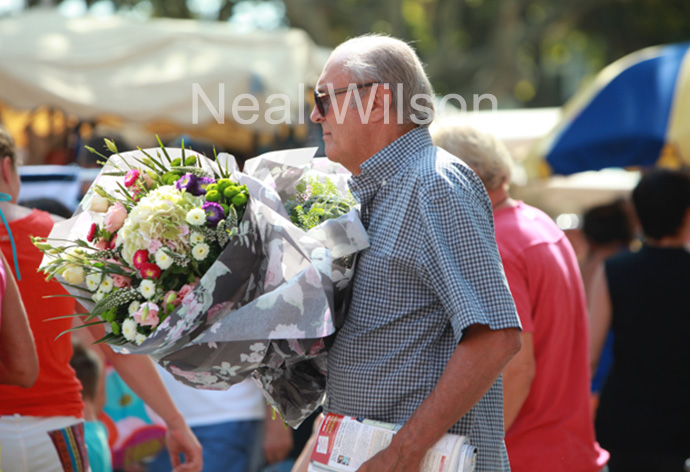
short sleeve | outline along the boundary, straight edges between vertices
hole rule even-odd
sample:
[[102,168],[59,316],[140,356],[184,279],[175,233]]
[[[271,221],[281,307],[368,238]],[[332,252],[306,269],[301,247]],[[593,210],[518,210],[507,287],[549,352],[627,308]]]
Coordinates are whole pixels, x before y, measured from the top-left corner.
[[442,176],[421,194],[419,208],[420,220],[426,239],[420,259],[424,274],[423,279],[437,295],[449,317],[458,342],[462,336],[462,331],[473,324],[488,325],[491,329],[520,328],[520,324],[505,276],[495,240],[491,206],[482,184],[471,170],[454,169],[449,176]]

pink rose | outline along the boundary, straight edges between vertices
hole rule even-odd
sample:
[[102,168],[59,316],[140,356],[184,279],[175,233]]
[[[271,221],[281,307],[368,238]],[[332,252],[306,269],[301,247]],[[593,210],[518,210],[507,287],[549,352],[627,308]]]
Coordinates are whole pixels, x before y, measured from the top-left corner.
[[130,286],[131,284],[131,278],[122,275],[116,274],[112,274],[111,277],[112,277],[114,286],[118,288],[125,288]]
[[134,314],[133,317],[140,325],[145,326],[150,326],[154,327],[158,325],[159,321],[158,315],[159,311],[159,307],[155,303],[149,302],[144,302],[140,307]]
[[109,208],[105,216],[104,223],[105,228],[108,232],[113,233],[120,229],[123,225],[125,220],[128,216],[126,208],[119,201]]
[[153,187],[154,183],[154,182],[150,175],[145,171],[141,174],[148,189],[150,189]]
[[185,298],[188,294],[192,292],[194,286],[187,284],[185,284],[178,292],[178,300],[181,300]]
[[124,183],[125,187],[129,188],[130,187],[134,185],[139,177],[139,171],[136,169],[132,169],[126,173]]
[[104,238],[100,238],[95,244],[94,246],[100,251],[102,251],[108,248],[108,244],[110,244]]

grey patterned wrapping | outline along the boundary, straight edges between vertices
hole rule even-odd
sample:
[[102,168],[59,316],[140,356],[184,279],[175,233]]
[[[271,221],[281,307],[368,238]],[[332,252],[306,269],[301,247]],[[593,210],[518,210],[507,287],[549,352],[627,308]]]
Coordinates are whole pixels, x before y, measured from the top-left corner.
[[[307,233],[289,222],[278,193],[286,195],[303,174],[314,167],[312,160],[314,149],[301,149],[271,154],[252,159],[248,169],[274,169],[268,173],[255,172],[253,176],[238,171],[231,156],[220,154],[219,160],[229,160],[235,178],[247,186],[251,197],[240,226],[240,235],[233,238],[213,265],[179,307],[139,346],[131,343],[111,346],[118,352],[150,355],[179,381],[196,388],[223,390],[251,375],[261,384],[268,402],[275,407],[290,426],[295,427],[321,404],[325,390],[326,354],[325,339],[336,331],[336,315],[341,319],[346,292],[352,277],[352,261],[356,253],[368,247],[368,239],[356,209],[340,218],[328,221]],[[93,192],[92,188],[87,194],[74,217],[56,226],[49,238],[82,239],[90,224],[101,216],[85,210]],[[113,178],[103,175],[117,156],[113,156],[95,182],[112,191]],[[84,296],[84,292],[65,286],[71,294]],[[171,157],[178,157],[180,150],[167,149]],[[205,165],[216,165],[204,158]],[[83,303],[88,310],[94,304]],[[136,151],[122,156],[132,157]]]

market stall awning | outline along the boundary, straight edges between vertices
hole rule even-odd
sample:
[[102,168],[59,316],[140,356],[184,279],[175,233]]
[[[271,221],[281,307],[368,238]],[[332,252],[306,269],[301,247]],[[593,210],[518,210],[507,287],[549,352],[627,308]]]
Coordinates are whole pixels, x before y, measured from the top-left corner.
[[[52,106],[82,118],[113,116],[137,123],[166,122],[181,126],[215,123],[223,110],[225,122],[239,121],[232,114],[234,101],[242,94],[252,94],[259,104],[259,119],[252,123],[240,123],[255,129],[265,129],[271,125],[264,119],[267,108],[279,107],[270,118],[281,120],[287,111],[292,125],[300,119],[308,120],[308,110],[304,118],[302,107],[322,68],[326,55],[303,31],[295,29],[247,33],[236,32],[230,24],[187,20],[157,19],[142,21],[116,16],[105,18],[84,17],[69,19],[60,16],[55,9],[28,9],[24,15],[0,19],[0,100],[18,109],[29,109],[44,105]],[[237,115],[242,120],[249,120],[253,113],[245,111]],[[268,101],[273,94],[280,94],[284,98]],[[252,106],[246,98],[239,105]]]

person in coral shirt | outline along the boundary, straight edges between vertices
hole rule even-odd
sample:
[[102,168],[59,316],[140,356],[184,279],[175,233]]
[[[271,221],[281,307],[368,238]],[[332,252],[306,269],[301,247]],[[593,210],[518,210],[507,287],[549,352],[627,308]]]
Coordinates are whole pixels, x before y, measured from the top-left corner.
[[493,207],[496,238],[508,282],[523,326],[521,351],[511,360],[503,371],[505,440],[512,471],[547,472],[599,472],[606,464],[609,454],[596,443],[589,394],[588,333],[587,311],[584,290],[575,254],[566,236],[545,213],[520,201],[513,200],[508,194],[513,160],[504,145],[494,137],[468,127],[445,125],[434,131],[434,142],[465,161],[480,177],[486,188]]

